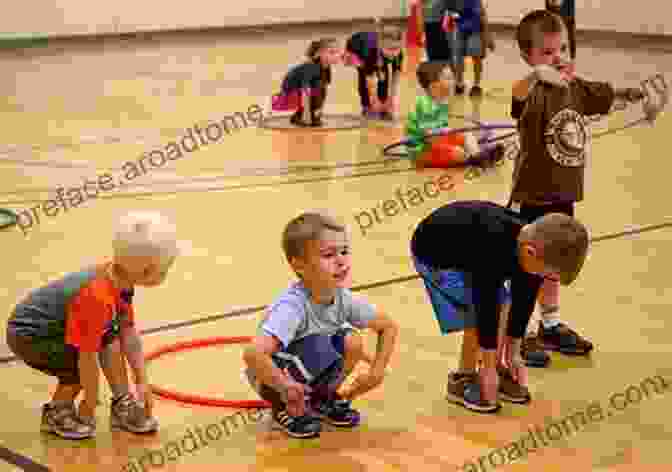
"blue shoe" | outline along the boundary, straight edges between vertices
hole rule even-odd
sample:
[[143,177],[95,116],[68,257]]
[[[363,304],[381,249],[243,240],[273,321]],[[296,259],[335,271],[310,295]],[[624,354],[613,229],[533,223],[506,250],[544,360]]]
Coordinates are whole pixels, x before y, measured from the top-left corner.
[[333,426],[347,428],[352,428],[358,426],[361,421],[361,416],[359,412],[351,408],[351,404],[350,400],[336,399],[321,402],[314,405],[314,408],[320,418]]
[[297,417],[290,416],[286,410],[282,409],[273,411],[272,416],[275,424],[283,429],[288,436],[302,439],[315,438],[319,437],[321,430],[321,425],[318,419],[308,415]]

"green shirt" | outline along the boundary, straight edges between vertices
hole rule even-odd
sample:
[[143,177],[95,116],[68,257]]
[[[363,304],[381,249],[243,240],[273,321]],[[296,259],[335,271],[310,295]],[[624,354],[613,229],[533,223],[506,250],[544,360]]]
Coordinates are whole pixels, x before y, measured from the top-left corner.
[[408,145],[407,148],[412,157],[423,152],[427,149],[428,145],[425,139],[425,131],[431,129],[449,127],[449,106],[446,104],[439,104],[427,95],[419,95],[416,100],[416,104],[414,110],[408,115],[408,119],[405,130],[406,136],[414,139],[414,143]]

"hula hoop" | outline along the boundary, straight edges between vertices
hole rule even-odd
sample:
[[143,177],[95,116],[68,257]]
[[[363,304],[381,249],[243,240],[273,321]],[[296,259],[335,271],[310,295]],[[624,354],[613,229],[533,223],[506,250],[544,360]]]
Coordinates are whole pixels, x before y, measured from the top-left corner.
[[8,209],[0,208],[0,230],[8,229],[16,225],[18,221],[18,216],[12,211]]
[[[439,136],[444,136],[452,134],[480,131],[488,131],[502,129],[515,129],[517,125],[505,123],[501,123],[489,124],[466,117],[460,117],[475,122],[477,126],[457,128],[438,128],[430,131],[430,136],[434,137]],[[398,142],[388,145],[383,148],[383,155],[387,157],[409,157],[408,152],[392,151],[399,147],[406,146],[416,141],[416,138],[406,138]],[[478,144],[487,144],[510,138],[519,133],[516,131],[505,135],[479,139]]]
[[[205,406],[230,408],[251,409],[263,409],[270,408],[270,404],[262,400],[226,400],[218,398],[201,396],[183,393],[167,389],[151,384],[150,387],[153,393],[163,398],[183,403]],[[145,361],[149,362],[165,355],[168,354],[219,345],[242,344],[247,344],[251,342],[252,338],[248,336],[242,336],[238,337],[216,337],[200,339],[192,341],[176,343],[162,347],[150,353],[145,356]]]

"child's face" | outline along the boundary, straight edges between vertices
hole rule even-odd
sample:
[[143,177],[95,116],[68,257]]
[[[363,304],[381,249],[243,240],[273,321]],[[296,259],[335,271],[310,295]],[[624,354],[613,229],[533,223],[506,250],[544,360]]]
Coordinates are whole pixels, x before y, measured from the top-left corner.
[[152,257],[135,257],[131,258],[127,258],[122,261],[118,261],[123,267],[128,277],[128,281],[133,285],[148,287],[155,287],[161,285],[164,281],[170,269],[174,263],[175,257],[167,259],[163,259]]
[[454,87],[454,77],[447,66],[442,73],[440,79],[430,84],[429,91],[430,96],[436,101],[443,101],[453,95]]
[[293,264],[296,271],[301,275],[303,280],[314,289],[323,290],[332,290],[338,288],[348,288],[351,283],[351,257],[349,243],[346,233],[340,232],[325,230],[318,240],[309,241],[306,245],[303,257],[295,259]]
[[343,51],[335,45],[327,47],[321,49],[318,55],[321,63],[325,66],[329,66],[339,64],[343,61]]
[[524,242],[519,244],[519,260],[523,270],[528,273],[537,275],[546,279],[559,280],[559,273],[554,269],[549,267],[542,258],[540,249],[533,244],[528,242]]
[[531,66],[544,65],[548,65],[556,68],[570,79],[573,74],[573,66],[571,62],[569,46],[566,31],[556,33],[544,33],[539,35],[534,47],[531,48],[527,56],[527,61]]

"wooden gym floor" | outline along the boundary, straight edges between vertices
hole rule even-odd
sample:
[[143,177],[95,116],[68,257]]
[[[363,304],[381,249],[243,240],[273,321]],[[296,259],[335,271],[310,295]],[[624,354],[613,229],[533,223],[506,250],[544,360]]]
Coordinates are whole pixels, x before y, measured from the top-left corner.
[[[264,420],[249,423],[191,453],[145,456],[144,470],[214,471],[221,470],[297,471],[321,467],[324,471],[495,470],[533,471],[615,471],[669,470],[672,460],[667,455],[672,432],[670,412],[672,393],[652,393],[637,403],[634,387],[629,390],[634,403],[557,440],[512,464],[495,451],[526,435],[529,425],[551,425],[597,401],[607,410],[609,397],[656,375],[671,380],[669,331],[669,267],[672,262],[668,178],[672,169],[664,139],[672,129],[669,116],[663,116],[654,128],[632,129],[595,140],[588,178],[587,199],[578,213],[598,238],[581,278],[562,295],[562,317],[597,344],[592,359],[570,359],[556,354],[549,369],[530,371],[534,402],[528,407],[506,406],[498,416],[478,416],[444,401],[445,374],[457,364],[459,336],[441,337],[420,282],[415,278],[407,248],[413,226],[433,209],[452,200],[480,198],[505,203],[510,181],[510,164],[466,183],[453,171],[457,187],[370,226],[363,235],[355,216],[442,174],[438,171],[415,172],[404,162],[381,162],[381,147],[401,137],[400,128],[374,125],[355,131],[281,133],[254,128],[243,129],[136,179],[130,184],[35,225],[24,235],[16,229],[0,234],[6,249],[0,296],[4,322],[14,304],[27,290],[109,254],[110,233],[115,216],[130,209],[157,209],[175,220],[187,248],[162,288],[139,291],[136,300],[141,329],[158,328],[144,339],[147,351],[174,342],[208,337],[253,335],[260,312],[235,317],[237,309],[266,305],[292,281],[280,249],[280,234],[285,223],[303,209],[328,208],[351,226],[354,252],[354,284],[402,324],[400,344],[383,388],[356,402],[367,418],[357,431],[325,433],[319,440],[299,442],[269,431]],[[123,163],[166,143],[194,124],[249,110],[255,104],[265,109],[289,64],[299,62],[309,40],[323,34],[344,39],[354,30],[323,27],[321,31],[296,28],[259,35],[259,31],[166,35],[145,39],[55,42],[45,49],[1,53],[5,73],[1,76],[3,136],[0,177],[3,188],[0,206],[18,209],[36,206],[59,186],[72,186],[106,172],[120,175]],[[96,440],[74,443],[39,435],[39,407],[53,389],[52,381],[15,362],[3,362],[1,446],[56,471],[135,471],[144,455],[233,414],[232,410],[189,406],[158,400],[157,413],[163,427],[157,436],[146,438],[108,432],[108,400],[98,410],[99,434]],[[230,399],[254,398],[241,379],[240,346],[189,352],[158,360],[148,367],[154,383],[178,390]],[[672,72],[669,52],[599,47],[580,44],[578,67],[588,77],[627,86],[653,74]],[[508,121],[510,82],[525,72],[511,38],[503,35],[486,65],[484,85],[490,95],[480,103],[461,97],[454,102],[455,113],[478,114],[485,120]],[[332,113],[358,113],[353,70],[337,68],[327,106]],[[417,90],[411,66],[403,83],[402,108],[410,110]],[[0,459],[0,471],[20,470]],[[204,318],[216,314],[231,314],[206,323]],[[615,116],[609,124],[623,124],[625,118]],[[11,355],[0,341],[0,356]]]

